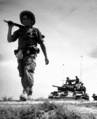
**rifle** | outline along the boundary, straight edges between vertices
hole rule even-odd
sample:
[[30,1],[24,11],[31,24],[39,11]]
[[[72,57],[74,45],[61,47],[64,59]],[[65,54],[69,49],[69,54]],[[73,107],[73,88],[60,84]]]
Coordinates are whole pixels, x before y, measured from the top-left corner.
[[[23,25],[21,25],[12,21],[2,20],[5,22],[9,24],[9,25],[13,25],[19,27],[21,29],[25,29],[25,26]],[[40,35],[43,37],[41,38],[45,38],[45,36],[44,35]]]
[[15,23],[11,21],[7,21],[5,20],[3,21],[9,24],[9,25],[13,25],[23,29],[25,28],[25,26]]

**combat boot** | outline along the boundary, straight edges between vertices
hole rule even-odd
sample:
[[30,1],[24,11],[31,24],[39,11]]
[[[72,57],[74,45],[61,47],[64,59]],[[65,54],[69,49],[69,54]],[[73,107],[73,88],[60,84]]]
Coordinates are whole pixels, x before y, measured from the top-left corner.
[[26,101],[27,99],[27,94],[25,90],[23,90],[23,92],[20,96],[20,100],[22,101]]

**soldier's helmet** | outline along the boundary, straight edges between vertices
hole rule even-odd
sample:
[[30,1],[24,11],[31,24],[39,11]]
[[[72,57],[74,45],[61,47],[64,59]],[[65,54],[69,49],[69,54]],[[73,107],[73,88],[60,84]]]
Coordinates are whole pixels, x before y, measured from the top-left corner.
[[35,15],[31,12],[26,10],[24,11],[22,11],[19,16],[20,17],[20,21],[23,25],[22,20],[23,16],[26,15],[30,17],[33,22],[32,25],[34,25],[36,21],[35,19]]

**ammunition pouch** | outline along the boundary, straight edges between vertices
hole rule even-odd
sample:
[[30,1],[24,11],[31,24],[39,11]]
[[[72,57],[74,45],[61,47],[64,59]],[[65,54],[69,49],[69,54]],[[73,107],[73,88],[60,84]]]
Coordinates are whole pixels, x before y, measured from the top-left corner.
[[23,59],[23,54],[22,50],[14,50],[14,55],[15,53],[16,58],[20,60]]
[[[14,50],[14,53],[18,59],[21,59],[22,56],[21,57],[19,56],[20,58],[18,58],[18,56],[17,55],[23,55],[23,57],[27,56],[27,55],[31,55],[31,54],[38,54],[41,51],[39,50],[40,49],[34,46],[31,47],[26,47],[26,48],[20,49],[20,50],[18,49],[17,50]],[[22,53],[21,53],[22,50]]]
[[40,52],[39,48],[38,48],[34,46],[30,47],[28,47],[27,50],[29,50],[31,54],[38,54]]
[[40,52],[39,48],[33,46],[31,47],[27,47],[23,49],[21,50],[23,50],[23,54],[26,55],[34,54],[38,54]]

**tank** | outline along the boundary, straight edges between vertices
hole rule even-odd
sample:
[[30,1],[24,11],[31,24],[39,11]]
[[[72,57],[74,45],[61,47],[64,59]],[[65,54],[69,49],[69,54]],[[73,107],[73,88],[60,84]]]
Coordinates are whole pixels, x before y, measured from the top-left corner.
[[76,84],[76,80],[70,80],[69,78],[69,82],[68,84],[66,80],[66,83],[61,86],[51,85],[56,88],[57,88],[57,91],[55,91],[51,92],[49,96],[47,97],[50,99],[69,99],[67,98],[72,99],[78,100],[79,99],[89,100],[89,97],[87,93],[86,92],[86,88],[83,84],[82,82],[77,82]]

